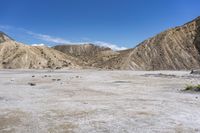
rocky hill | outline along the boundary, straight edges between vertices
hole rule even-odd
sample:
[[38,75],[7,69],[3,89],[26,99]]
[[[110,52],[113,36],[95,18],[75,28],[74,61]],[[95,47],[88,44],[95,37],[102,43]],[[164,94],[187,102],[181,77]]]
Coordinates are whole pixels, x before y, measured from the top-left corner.
[[114,51],[107,47],[103,47],[92,44],[88,44],[80,45],[76,44],[78,45],[58,45],[54,47],[53,48],[67,54],[72,56],[76,58],[78,58],[84,62],[88,63],[85,65],[90,66],[97,67],[104,62],[113,58],[117,56],[119,53]]
[[200,16],[192,21],[185,24],[184,25],[167,30],[151,38],[144,41],[134,48],[119,52],[120,54],[116,57],[106,61],[102,63],[100,67],[109,68],[120,69],[143,70],[173,70],[192,69],[196,69],[200,68]]
[[15,68],[36,69],[49,68],[63,68],[65,67],[76,68],[82,65],[83,65],[82,62],[75,58],[69,55],[65,54],[61,52],[47,47],[33,46],[24,45],[24,44],[17,42],[12,39],[5,34],[1,32],[0,35],[0,68],[4,68],[8,69]]

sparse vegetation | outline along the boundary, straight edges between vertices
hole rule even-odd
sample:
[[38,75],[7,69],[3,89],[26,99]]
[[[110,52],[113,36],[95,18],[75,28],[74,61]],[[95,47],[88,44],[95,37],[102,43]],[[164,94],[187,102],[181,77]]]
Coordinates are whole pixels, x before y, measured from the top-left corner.
[[200,93],[200,84],[196,85],[187,85],[185,89],[183,90],[186,91],[199,91]]

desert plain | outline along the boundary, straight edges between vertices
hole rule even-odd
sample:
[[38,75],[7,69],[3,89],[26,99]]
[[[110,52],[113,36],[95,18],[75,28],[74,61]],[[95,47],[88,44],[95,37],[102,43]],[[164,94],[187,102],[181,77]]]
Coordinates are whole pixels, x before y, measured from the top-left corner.
[[186,132],[184,133],[200,132],[200,93],[196,92],[189,92],[181,91],[189,84],[199,84],[200,80],[200,76],[196,75],[191,75],[189,71],[124,71],[116,70],[112,71],[104,70],[64,70],[0,70],[0,133],[71,133],[89,133],[113,132],[117,133],[150,132],[163,132],[167,133]]

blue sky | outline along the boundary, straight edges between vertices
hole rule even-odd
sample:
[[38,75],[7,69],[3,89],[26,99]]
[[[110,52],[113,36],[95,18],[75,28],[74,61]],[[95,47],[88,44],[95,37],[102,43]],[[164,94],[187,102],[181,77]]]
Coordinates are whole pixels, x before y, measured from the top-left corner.
[[166,29],[180,25],[181,25],[195,18],[200,15],[200,0],[0,0],[1,5],[0,12],[0,30],[5,32],[16,40],[28,44],[37,44],[42,43],[52,45],[63,43],[91,42],[106,45],[111,45],[117,49],[124,47],[131,48],[138,44],[140,42]]

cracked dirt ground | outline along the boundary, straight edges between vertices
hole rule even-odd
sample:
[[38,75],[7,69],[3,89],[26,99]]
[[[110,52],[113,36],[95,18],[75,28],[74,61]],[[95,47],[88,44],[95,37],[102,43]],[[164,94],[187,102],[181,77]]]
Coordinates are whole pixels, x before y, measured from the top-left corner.
[[[191,76],[188,71],[158,71],[154,72],[136,71],[109,71],[87,70],[59,70],[55,71],[43,70],[0,70],[0,133],[66,133],[70,132],[83,133],[88,133],[113,132],[118,133],[127,132],[131,133],[136,132],[164,132],[168,133],[175,132],[200,132],[200,93],[192,93],[180,91],[188,84],[197,84],[200,80],[199,76]],[[34,82],[35,86],[29,85]]]

